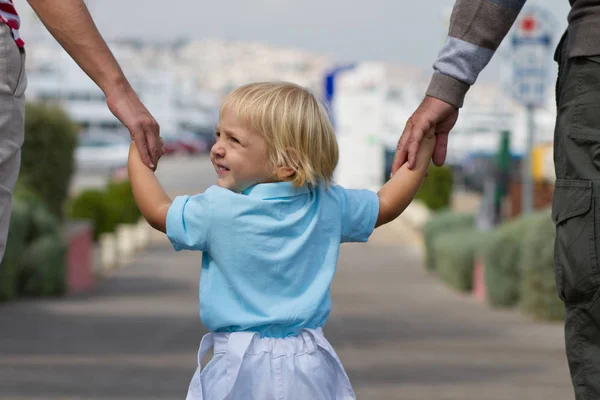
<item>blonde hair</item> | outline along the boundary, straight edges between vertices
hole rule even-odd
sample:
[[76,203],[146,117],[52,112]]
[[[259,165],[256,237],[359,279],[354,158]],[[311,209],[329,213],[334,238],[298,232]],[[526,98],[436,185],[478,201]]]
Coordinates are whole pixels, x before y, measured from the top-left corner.
[[320,181],[326,184],[333,179],[333,173],[338,161],[338,147],[333,127],[323,106],[308,90],[296,84],[285,82],[258,82],[239,87],[225,97],[220,111],[221,115],[224,110],[234,112],[241,123],[251,130],[264,136],[268,144],[270,161],[273,167],[285,166],[291,168],[294,172],[289,179],[296,185],[311,184],[315,185]]

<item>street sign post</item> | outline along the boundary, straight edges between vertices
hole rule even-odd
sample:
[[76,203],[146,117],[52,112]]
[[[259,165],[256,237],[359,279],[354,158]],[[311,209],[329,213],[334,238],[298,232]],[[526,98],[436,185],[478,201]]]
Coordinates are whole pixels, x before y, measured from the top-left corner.
[[546,103],[546,95],[549,79],[548,74],[551,60],[553,37],[553,19],[547,10],[539,6],[526,6],[521,12],[516,21],[511,40],[513,60],[513,95],[527,110],[527,143],[522,162],[522,213],[530,213],[533,209],[533,183],[531,167],[531,154],[533,149],[535,129],[534,114],[536,108],[543,107]]

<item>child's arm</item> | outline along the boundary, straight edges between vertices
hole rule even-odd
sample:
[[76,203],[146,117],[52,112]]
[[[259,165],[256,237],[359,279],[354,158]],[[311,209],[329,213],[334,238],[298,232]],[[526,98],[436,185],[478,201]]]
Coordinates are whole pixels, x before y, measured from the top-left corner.
[[132,142],[130,148],[128,162],[128,167],[129,177],[134,197],[137,205],[147,222],[154,228],[166,234],[166,222],[167,212],[172,202],[158,181],[152,170],[143,163],[134,142]]
[[414,169],[409,170],[406,162],[379,191],[378,194],[380,204],[378,217],[375,228],[394,220],[402,213],[411,202],[415,196],[427,171],[432,155],[435,144],[435,136],[432,130],[427,136],[423,138],[419,146]]

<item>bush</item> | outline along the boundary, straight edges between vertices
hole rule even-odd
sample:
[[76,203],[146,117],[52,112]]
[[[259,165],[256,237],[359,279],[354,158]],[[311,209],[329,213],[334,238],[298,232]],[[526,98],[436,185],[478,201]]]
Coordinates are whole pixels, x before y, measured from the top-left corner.
[[438,167],[430,165],[428,175],[424,180],[416,195],[416,199],[421,200],[430,210],[440,210],[449,207],[451,203],[453,182],[453,176],[451,168],[447,167]]
[[21,170],[19,180],[43,201],[54,216],[61,220],[64,213],[64,204],[67,197],[71,178],[74,168],[74,160],[73,156],[77,141],[77,127],[60,107],[43,103],[30,103],[26,105],[25,118],[25,138],[22,150]]
[[46,296],[59,295],[64,293],[66,288],[65,276],[66,260],[66,247],[57,231],[51,234],[47,234],[36,239],[29,245],[20,262],[19,294],[27,296]]
[[30,208],[27,202],[18,197],[16,191],[12,204],[12,209],[10,221],[10,227],[3,259],[0,265],[0,301],[7,301],[16,298],[18,294],[19,268],[20,259],[27,249],[27,241],[31,228]]
[[6,252],[0,267],[0,300],[9,300],[21,295],[33,296],[62,294],[65,288],[66,250],[59,232],[58,221],[50,212],[44,203],[31,192],[20,185],[15,191],[11,215],[11,227],[8,235]]
[[135,223],[140,219],[141,215],[134,198],[129,180],[118,182],[110,182],[107,188],[105,200],[110,207],[115,210],[117,217],[117,222],[126,224],[131,223]]
[[84,219],[91,220],[94,226],[94,230],[93,234],[94,240],[98,240],[99,236],[103,233],[112,232],[117,222],[116,212],[107,205],[105,192],[93,189],[84,191],[78,196],[71,201],[68,207],[68,214],[71,219]]
[[485,280],[487,291],[487,295],[489,304],[495,307],[511,307],[517,305],[520,297],[521,268],[522,240],[525,227],[530,220],[529,217],[522,217],[502,224],[489,234],[489,239],[483,248],[481,254],[483,257],[485,268]]
[[466,292],[472,290],[473,273],[474,265],[474,257],[476,252],[483,244],[485,240],[486,234],[475,229],[463,228],[459,230],[448,231],[437,237],[434,244],[435,252],[435,263],[439,276],[452,287],[462,292]]
[[68,214],[71,219],[87,219],[92,221],[94,225],[94,240],[97,240],[102,233],[115,232],[117,224],[136,223],[141,216],[141,214],[136,204],[131,190],[129,181],[111,182],[104,191],[96,190],[88,190],[83,192],[71,201],[68,208]]
[[533,214],[526,225],[523,240],[523,251],[521,267],[522,272],[521,289],[521,308],[523,312],[536,318],[547,320],[562,320],[564,316],[564,304],[558,296],[554,271],[554,251],[555,227],[551,217],[550,210],[546,209]]
[[436,253],[435,244],[436,238],[446,232],[460,230],[474,227],[475,219],[472,214],[458,213],[448,210],[436,212],[425,225],[423,229],[423,233],[425,248],[425,259],[426,268],[431,271],[436,271]]

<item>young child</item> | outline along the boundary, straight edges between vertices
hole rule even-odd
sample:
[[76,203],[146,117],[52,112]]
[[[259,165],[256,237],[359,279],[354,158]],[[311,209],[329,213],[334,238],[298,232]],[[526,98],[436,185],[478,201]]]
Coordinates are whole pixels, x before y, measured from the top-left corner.
[[[223,102],[210,159],[217,173],[217,184],[200,194],[169,199],[150,168],[144,166],[132,142],[129,161],[129,174],[135,199],[146,220],[156,229],[166,233],[174,248],[202,251],[202,270],[200,284],[200,318],[211,332],[202,338],[198,356],[198,367],[189,387],[187,399],[221,400],[228,399],[298,399],[302,400],[355,399],[353,389],[338,357],[321,330],[330,312],[330,286],[336,267],[340,244],[344,242],[366,242],[375,228],[395,219],[413,199],[427,170],[435,142],[433,132],[424,138],[413,171],[404,166],[376,193],[366,190],[347,190],[333,183],[332,178],[338,159],[336,137],[325,110],[310,92],[291,83],[255,83],[240,87],[228,95]],[[203,370],[200,363],[209,348],[214,348],[214,355]]]

